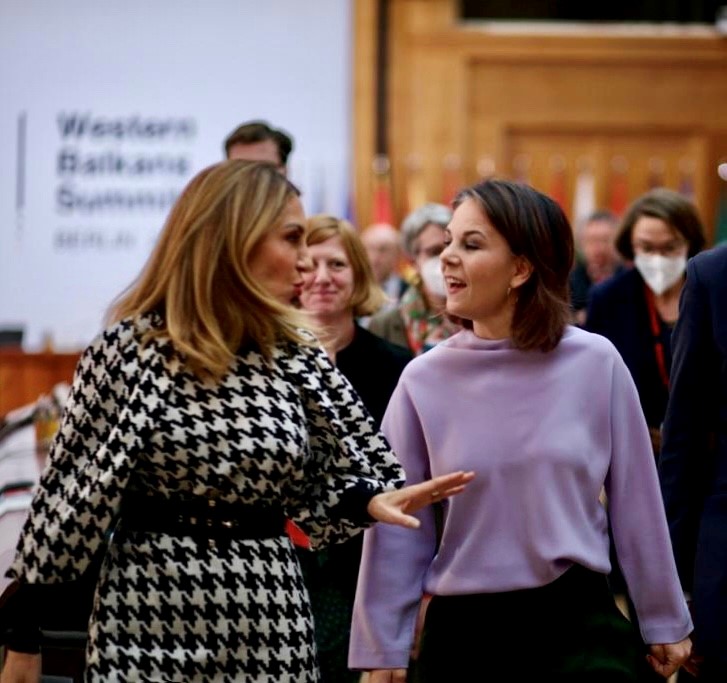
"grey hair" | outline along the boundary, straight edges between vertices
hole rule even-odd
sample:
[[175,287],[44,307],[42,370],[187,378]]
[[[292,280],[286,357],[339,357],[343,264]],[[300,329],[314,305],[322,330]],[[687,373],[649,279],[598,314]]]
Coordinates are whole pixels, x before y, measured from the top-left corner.
[[416,239],[429,224],[434,224],[444,228],[448,225],[452,217],[452,210],[445,205],[436,203],[426,203],[408,214],[404,219],[401,225],[402,244],[405,252],[410,256],[414,256],[413,249],[413,244]]

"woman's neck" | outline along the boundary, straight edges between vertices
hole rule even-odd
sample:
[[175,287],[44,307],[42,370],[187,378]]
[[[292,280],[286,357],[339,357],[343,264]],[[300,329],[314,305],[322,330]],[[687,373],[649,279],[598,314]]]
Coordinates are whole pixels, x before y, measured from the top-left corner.
[[483,339],[495,340],[508,338],[512,336],[512,324],[514,312],[514,305],[506,305],[498,314],[491,316],[486,319],[477,320],[473,320],[473,331],[475,335]]

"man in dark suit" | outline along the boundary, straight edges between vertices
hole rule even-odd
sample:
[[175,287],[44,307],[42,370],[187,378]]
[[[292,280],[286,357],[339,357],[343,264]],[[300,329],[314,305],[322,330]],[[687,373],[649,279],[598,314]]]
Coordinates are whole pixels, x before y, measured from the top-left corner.
[[670,396],[665,417],[659,473],[675,553],[684,589],[691,594],[695,627],[693,665],[699,668],[699,682],[727,682],[727,244],[696,255],[688,263],[686,282],[681,295],[679,313],[672,340],[673,357]]

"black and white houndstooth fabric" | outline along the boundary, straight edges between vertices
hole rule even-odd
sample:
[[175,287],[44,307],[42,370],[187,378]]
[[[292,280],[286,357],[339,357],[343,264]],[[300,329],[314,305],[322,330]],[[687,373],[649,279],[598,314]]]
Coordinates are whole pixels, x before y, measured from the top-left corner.
[[252,683],[311,683],[318,680],[310,606],[293,548],[287,536],[258,540],[199,541],[192,538],[128,530],[118,520],[123,498],[131,492],[176,499],[200,496],[228,502],[279,506],[309,534],[314,547],[342,541],[361,530],[365,516],[347,515],[344,492],[364,490],[371,493],[403,484],[402,470],[347,380],[334,368],[320,347],[287,345],[277,350],[270,364],[255,350],[241,353],[221,383],[205,382],[182,370],[169,342],[156,340],[142,345],[142,334],[159,320],[153,314],[138,321],[125,320],[107,330],[83,353],[59,431],[8,576],[30,583],[54,583],[78,579],[97,553],[105,552],[89,630],[86,679],[90,681],[236,681]]

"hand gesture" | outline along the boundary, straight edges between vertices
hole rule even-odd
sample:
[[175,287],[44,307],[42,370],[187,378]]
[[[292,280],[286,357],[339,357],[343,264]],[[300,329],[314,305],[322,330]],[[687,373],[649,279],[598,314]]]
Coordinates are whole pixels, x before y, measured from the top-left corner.
[[658,644],[650,645],[650,654],[647,655],[647,659],[654,670],[665,678],[669,677],[683,664],[687,661],[690,655],[692,647],[691,640],[688,638],[676,643]]
[[418,528],[421,522],[411,514],[430,504],[460,493],[474,476],[474,472],[465,472],[460,471],[440,476],[418,484],[409,485],[397,490],[387,491],[376,495],[369,501],[367,512],[378,521],[402,526],[410,528]]

